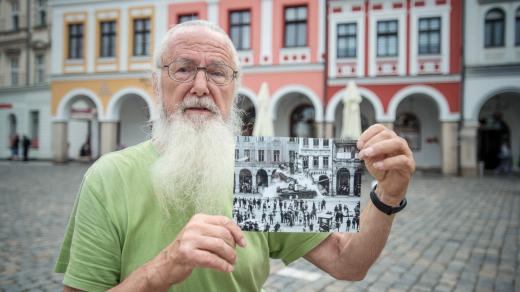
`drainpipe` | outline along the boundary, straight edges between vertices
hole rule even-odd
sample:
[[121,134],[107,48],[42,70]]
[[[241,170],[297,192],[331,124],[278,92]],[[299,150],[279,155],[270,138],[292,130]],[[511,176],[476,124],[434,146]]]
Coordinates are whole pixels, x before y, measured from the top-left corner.
[[461,164],[462,160],[461,155],[461,147],[462,149],[461,140],[461,132],[463,128],[464,122],[464,89],[466,72],[465,63],[465,45],[466,35],[465,37],[466,28],[465,21],[466,17],[466,13],[465,9],[466,5],[466,0],[463,0],[461,8],[462,9],[461,26],[461,34],[462,38],[461,43],[461,52],[460,56],[461,60],[460,62],[461,66],[461,82],[459,102],[460,102],[460,116],[458,124],[457,147],[457,172],[458,176],[462,176],[462,168]]
[[31,0],[27,0],[26,17],[26,23],[27,25],[26,29],[27,33],[26,40],[26,78],[25,85],[29,87],[30,79],[30,52],[31,32],[31,13],[30,15],[31,9],[30,10],[31,4]]
[[[327,97],[328,77],[329,58],[328,60],[329,54],[329,17],[329,0],[325,0],[325,37],[324,58],[324,62],[323,85],[323,101],[324,99],[323,108],[323,113],[327,112],[326,111],[326,101]],[[324,119],[322,126],[323,136],[327,138],[332,138],[327,136],[326,132],[328,127],[326,123],[328,122]]]

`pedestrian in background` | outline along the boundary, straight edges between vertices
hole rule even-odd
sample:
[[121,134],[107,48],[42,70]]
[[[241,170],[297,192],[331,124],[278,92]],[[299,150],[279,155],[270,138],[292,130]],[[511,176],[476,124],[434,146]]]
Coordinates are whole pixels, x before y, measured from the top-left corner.
[[20,142],[18,134],[14,134],[11,139],[11,143],[10,147],[11,151],[11,156],[10,160],[17,160],[18,158],[18,154],[19,142]]
[[31,140],[25,135],[23,135],[22,143],[23,155],[23,161],[28,161],[28,159],[29,149],[31,144]]

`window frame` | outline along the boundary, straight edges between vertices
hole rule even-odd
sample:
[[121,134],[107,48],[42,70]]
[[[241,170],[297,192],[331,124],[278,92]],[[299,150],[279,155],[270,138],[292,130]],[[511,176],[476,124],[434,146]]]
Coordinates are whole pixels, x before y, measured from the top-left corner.
[[[103,20],[99,22],[100,41],[99,42],[99,58],[116,58],[117,40],[117,22],[114,18],[109,20]],[[104,31],[104,24],[110,24],[110,28],[114,30],[107,31],[109,32]],[[108,46],[107,48],[108,52],[104,52],[104,41],[108,39]],[[109,53],[106,56],[105,53]]]
[[[506,22],[506,16],[505,12],[501,9],[497,7],[488,10],[484,17],[484,48],[498,48],[505,47]],[[500,24],[502,25],[502,29],[499,33],[501,38],[499,43],[495,43],[496,34],[495,33],[496,26]],[[489,15],[494,12],[501,13],[501,18],[497,19],[488,19]],[[490,36],[489,38],[490,42],[488,44],[488,26],[490,26]]]
[[[228,16],[229,29],[228,34],[230,38],[235,46],[236,50],[239,51],[251,50],[252,44],[251,46],[252,41],[251,22],[252,13],[251,15],[251,9],[242,9],[240,10],[233,10],[229,11]],[[239,34],[238,33],[239,39],[239,46],[235,43],[232,37],[232,32],[233,28],[238,28]],[[247,45],[243,47],[243,32],[247,29],[249,36],[249,41]],[[232,21],[232,14],[239,13],[239,19],[240,19],[239,23],[234,24]],[[243,19],[244,19],[243,14],[249,13],[249,22],[244,22]]]
[[[151,36],[152,26],[151,17],[140,17],[132,19],[133,28],[132,35],[133,33],[132,48],[132,57],[147,57],[151,55],[151,51],[152,41]],[[140,22],[144,23],[141,30],[137,31],[137,24]],[[138,45],[138,35],[142,35],[141,42]],[[140,48],[140,53],[136,52],[138,47]],[[146,42],[146,37],[148,37],[148,42]],[[147,22],[148,24],[148,29],[147,26]]]
[[[304,4],[305,5],[297,5],[285,6],[283,10],[283,21],[284,25],[283,44],[283,48],[303,48],[308,46],[309,39],[308,18],[309,20],[308,14],[309,12],[308,5]],[[296,9],[296,15],[298,15],[298,8],[305,8],[306,12],[306,18],[303,20],[299,19],[293,20],[287,20],[286,14],[289,9]],[[288,45],[288,29],[289,25],[296,26],[295,35],[295,41],[293,45]],[[298,36],[299,29],[301,24],[305,24],[305,39],[304,44],[299,44]]]
[[16,0],[11,2],[11,20],[12,30],[14,31],[18,31],[20,28],[20,4],[18,0]]
[[[45,65],[45,54],[43,53],[37,53],[35,56],[35,83],[43,83],[46,81],[45,74],[46,73],[45,70],[46,66]],[[39,64],[40,57],[42,62],[40,63]]]
[[[20,73],[20,56],[13,56],[9,58],[10,60],[10,85],[13,86],[19,86],[20,84],[20,79],[19,81]],[[13,66],[13,64],[16,64],[16,66]]]
[[[84,58],[84,47],[83,49],[84,43],[84,22],[78,23],[67,23],[68,29],[68,45],[67,60],[80,60]],[[73,33],[73,28],[81,28],[80,32],[75,29]],[[73,52],[73,46],[76,50]],[[75,42],[75,48],[73,45]]]
[[36,26],[39,27],[45,27],[47,24],[47,13],[46,9],[47,5],[47,0],[38,0],[37,3],[36,7],[37,11],[36,10],[37,16],[37,22]]
[[[178,14],[177,17],[177,24],[178,24],[189,21],[193,20],[197,20],[199,19],[198,12],[194,12],[196,13],[188,13]],[[182,20],[182,19],[184,18],[188,18],[190,19]]]
[[[418,19],[418,28],[417,49],[418,55],[437,55],[441,54],[442,42],[442,18],[439,16],[433,16],[431,17],[422,17]],[[426,46],[427,48],[426,52],[422,52],[421,49],[420,39],[422,34],[426,34],[428,41]],[[438,42],[435,47],[437,50],[432,50],[433,44],[431,40],[434,34],[438,34]],[[438,29],[431,29],[431,21],[437,20],[439,24]],[[421,30],[421,21],[428,21],[428,28],[424,30]]]
[[519,6],[516,11],[515,14],[515,46],[520,46],[520,6]]
[[[399,20],[397,19],[392,19],[390,20],[380,20],[376,22],[376,55],[378,58],[397,57],[399,56]],[[395,36],[396,42],[395,54],[389,54],[388,52],[388,48],[386,49],[386,53],[382,54],[379,49],[381,47],[379,46],[380,38],[384,38],[384,39],[387,45],[388,43],[389,38]],[[396,28],[395,32],[381,32],[379,31],[379,27],[380,23],[384,23],[388,26],[389,24],[395,22],[395,26]]]
[[[357,52],[358,48],[357,43],[357,22],[346,22],[344,23],[337,23],[336,28],[336,56],[338,59],[343,58],[357,58]],[[340,39],[344,39],[348,42],[352,37],[354,40],[355,47],[353,55],[350,54],[348,46],[346,47],[345,54],[340,54],[340,46],[339,48]],[[347,33],[345,34],[340,35],[339,30],[340,32],[340,26],[346,26]],[[349,35],[348,31],[348,27],[350,26],[354,26],[354,33]]]

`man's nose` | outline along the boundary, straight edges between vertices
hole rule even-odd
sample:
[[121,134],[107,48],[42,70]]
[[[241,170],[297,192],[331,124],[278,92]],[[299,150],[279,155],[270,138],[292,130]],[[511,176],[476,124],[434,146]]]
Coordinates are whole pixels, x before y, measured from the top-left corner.
[[204,96],[209,94],[208,83],[206,76],[206,72],[203,70],[198,70],[196,74],[194,79],[192,89],[191,87],[190,93],[197,96]]

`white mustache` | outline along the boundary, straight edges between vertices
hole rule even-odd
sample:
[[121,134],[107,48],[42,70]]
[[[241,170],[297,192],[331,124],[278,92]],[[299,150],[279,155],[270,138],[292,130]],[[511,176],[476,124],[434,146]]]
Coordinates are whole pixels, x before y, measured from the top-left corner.
[[220,110],[219,109],[215,103],[210,97],[206,96],[200,97],[193,96],[189,96],[185,98],[184,98],[180,105],[179,106],[179,111],[183,112],[189,108],[203,108],[210,111],[211,112],[218,115],[220,114]]

